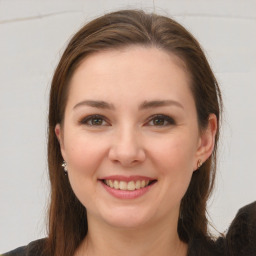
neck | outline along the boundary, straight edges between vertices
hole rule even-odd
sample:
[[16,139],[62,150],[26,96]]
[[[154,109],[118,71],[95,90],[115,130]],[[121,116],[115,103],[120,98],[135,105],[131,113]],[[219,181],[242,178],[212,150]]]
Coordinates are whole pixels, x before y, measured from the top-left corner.
[[102,222],[98,227],[93,225],[94,228],[88,228],[88,234],[77,251],[76,256],[102,256],[100,255],[109,256],[120,256],[118,255],[126,256],[130,255],[137,256],[145,256],[143,255],[151,256],[155,255],[168,256],[183,256],[187,255],[187,245],[180,240],[177,233],[177,223],[168,227],[166,226],[166,222],[161,223],[159,222],[155,225],[145,226],[138,228],[116,228],[106,224],[102,226]]

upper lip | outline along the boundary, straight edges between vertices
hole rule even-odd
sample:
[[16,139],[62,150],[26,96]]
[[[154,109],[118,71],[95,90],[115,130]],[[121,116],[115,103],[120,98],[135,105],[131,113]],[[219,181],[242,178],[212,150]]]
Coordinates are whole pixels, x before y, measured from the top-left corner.
[[127,182],[132,181],[136,181],[140,180],[140,181],[144,180],[147,181],[151,181],[156,180],[155,178],[151,178],[151,177],[135,175],[131,176],[116,175],[112,175],[110,176],[106,176],[99,179],[102,180],[110,180],[125,181]]

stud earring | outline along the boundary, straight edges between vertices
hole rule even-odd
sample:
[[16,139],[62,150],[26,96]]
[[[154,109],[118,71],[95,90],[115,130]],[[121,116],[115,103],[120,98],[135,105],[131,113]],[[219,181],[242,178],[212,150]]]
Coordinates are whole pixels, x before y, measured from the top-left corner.
[[199,169],[202,165],[203,164],[200,158],[197,163],[197,169]]
[[62,166],[64,170],[65,175],[69,174],[68,173],[67,164],[65,160],[64,160],[62,164]]

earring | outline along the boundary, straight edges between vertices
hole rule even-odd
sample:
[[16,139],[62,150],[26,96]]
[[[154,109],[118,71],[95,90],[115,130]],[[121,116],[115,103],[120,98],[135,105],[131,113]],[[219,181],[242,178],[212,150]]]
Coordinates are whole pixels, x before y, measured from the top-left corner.
[[64,170],[65,175],[69,174],[68,173],[67,164],[65,160],[64,160],[62,164],[62,166]]
[[200,158],[197,163],[197,169],[199,169],[202,165],[203,164]]

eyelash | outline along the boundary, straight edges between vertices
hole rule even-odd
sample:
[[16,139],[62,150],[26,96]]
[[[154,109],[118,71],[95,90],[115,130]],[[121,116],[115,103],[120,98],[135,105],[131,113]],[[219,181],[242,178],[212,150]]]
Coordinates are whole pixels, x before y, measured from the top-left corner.
[[156,125],[152,124],[151,126],[160,126],[164,127],[167,126],[174,125],[176,124],[175,120],[171,117],[166,115],[161,114],[157,114],[152,116],[148,119],[147,124],[148,124],[153,121],[158,119],[159,121],[159,119],[163,121],[165,123],[162,125]]
[[[145,124],[151,126],[163,127],[167,126],[174,125],[176,124],[175,120],[169,116],[161,114],[157,114],[148,118],[148,119]],[[81,124],[89,126],[109,126],[109,122],[108,121],[104,116],[100,115],[89,115],[78,122]],[[159,125],[155,124],[150,124],[150,122],[153,122],[158,120],[161,120],[163,123]],[[101,120],[101,123],[99,124],[94,124],[91,122],[95,119],[97,119]],[[105,122],[107,124],[101,124]]]
[[90,125],[89,122],[92,122],[93,119],[101,119],[103,123],[104,122],[109,123],[107,122],[105,117],[101,115],[90,115],[82,119],[79,123],[82,124],[90,126],[107,126],[105,125],[101,125],[103,124],[98,125],[94,124],[91,123]]

